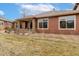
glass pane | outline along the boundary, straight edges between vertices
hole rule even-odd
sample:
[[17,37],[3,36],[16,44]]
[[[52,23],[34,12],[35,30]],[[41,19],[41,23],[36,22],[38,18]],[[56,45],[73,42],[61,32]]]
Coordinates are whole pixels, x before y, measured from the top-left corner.
[[60,21],[60,28],[66,28],[66,21]]
[[47,28],[48,22],[43,22],[43,28]]
[[67,23],[67,28],[74,28],[74,20],[68,20]]

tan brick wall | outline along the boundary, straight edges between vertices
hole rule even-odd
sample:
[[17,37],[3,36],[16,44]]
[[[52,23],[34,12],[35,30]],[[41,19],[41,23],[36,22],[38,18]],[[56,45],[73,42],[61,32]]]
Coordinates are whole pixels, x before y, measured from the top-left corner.
[[38,32],[42,33],[41,32],[47,33],[51,33],[62,34],[79,34],[79,15],[76,15],[76,30],[59,30],[58,27],[58,19],[59,21],[58,17],[55,17],[49,18],[49,29],[44,29],[46,30],[41,29],[43,30],[40,29],[37,29],[37,33]]

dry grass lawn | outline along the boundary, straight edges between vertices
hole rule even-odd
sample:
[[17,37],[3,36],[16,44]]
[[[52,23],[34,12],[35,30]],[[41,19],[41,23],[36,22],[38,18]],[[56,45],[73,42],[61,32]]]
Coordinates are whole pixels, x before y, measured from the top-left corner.
[[60,56],[64,55],[68,56],[69,55],[70,56],[75,55],[73,56],[78,55],[79,55],[79,35],[64,35],[50,34],[44,34],[46,35],[40,34],[32,34],[25,36],[27,35],[22,35],[8,34],[0,34],[0,55],[6,56],[4,55],[9,56],[7,55],[14,56],[29,56],[27,55],[31,56],[35,56],[38,55],[39,57],[39,55],[43,56],[41,55],[46,56],[59,56],[62,55]]

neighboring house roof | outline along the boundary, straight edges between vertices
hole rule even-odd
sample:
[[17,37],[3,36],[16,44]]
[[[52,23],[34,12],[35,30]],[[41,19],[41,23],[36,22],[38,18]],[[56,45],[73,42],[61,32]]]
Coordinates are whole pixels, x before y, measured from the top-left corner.
[[0,21],[7,21],[5,19],[0,17]]
[[79,4],[79,3],[76,3],[73,9],[74,10],[76,10]]
[[28,16],[24,18],[16,19],[19,20],[26,20],[36,18],[41,18],[48,17],[61,16],[68,15],[79,14],[79,11],[77,10],[68,10],[70,11],[67,10],[65,11],[54,11],[46,12],[41,14],[30,16]]
[[10,21],[5,18],[1,16],[0,17],[0,21],[3,21],[12,22]]

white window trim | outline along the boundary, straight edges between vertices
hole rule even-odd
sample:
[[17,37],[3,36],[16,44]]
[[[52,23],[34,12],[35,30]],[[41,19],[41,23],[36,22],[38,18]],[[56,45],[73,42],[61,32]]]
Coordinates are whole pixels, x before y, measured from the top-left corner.
[[58,29],[61,30],[76,30],[76,15],[71,15],[69,16],[74,16],[74,28],[60,28],[60,23],[61,19],[66,19],[67,16],[65,16],[59,17],[58,25]]
[[[42,19],[38,19],[37,22],[37,29],[46,30],[50,29],[49,28],[49,18],[40,18]],[[48,23],[47,28],[39,28],[39,23],[41,20],[45,20],[44,19],[48,20]]]

